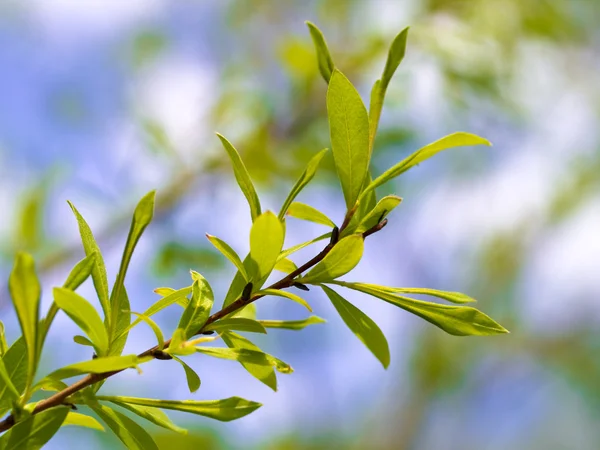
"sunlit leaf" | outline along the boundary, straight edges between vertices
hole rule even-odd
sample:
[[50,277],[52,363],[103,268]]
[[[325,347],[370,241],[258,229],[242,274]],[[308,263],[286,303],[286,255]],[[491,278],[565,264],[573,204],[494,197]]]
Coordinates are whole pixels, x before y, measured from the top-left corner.
[[249,281],[249,277],[243,264],[238,254],[225,242],[215,236],[209,235],[211,234],[206,234],[208,239],[223,255],[233,263],[240,272],[246,281]]
[[477,301],[463,293],[458,292],[444,291],[426,288],[415,288],[393,287],[382,286],[373,284],[363,283],[352,283],[356,286],[379,290],[391,293],[408,294],[417,294],[433,296],[439,298],[458,304],[473,303]]
[[14,385],[2,359],[0,359],[0,380],[3,386],[2,394],[2,398],[0,399],[0,403],[4,403],[6,401],[11,402],[15,402],[19,400],[20,394]]
[[286,199],[279,213],[278,219],[283,220],[291,204],[304,187],[312,180],[316,172],[320,162],[328,150],[329,149],[324,149],[315,155],[309,162],[307,167],[295,184]]
[[265,289],[256,293],[259,295],[266,295],[277,296],[289,299],[305,307],[308,311],[312,312],[312,309],[308,303],[303,299],[297,295],[293,293],[286,291],[275,289]]
[[331,231],[311,240],[302,243],[294,246],[282,251],[278,258],[278,262],[285,258],[294,253],[312,244],[331,237]]
[[187,339],[199,331],[205,323],[209,316],[214,302],[214,297],[213,292],[208,282],[205,278],[198,274],[200,278],[195,280],[192,287],[192,297],[179,321],[178,328],[183,329]]
[[381,199],[371,211],[371,212],[364,217],[354,232],[358,233],[363,233],[379,223],[394,209],[402,202],[402,198],[393,195],[389,195]]
[[[20,395],[24,391],[27,383],[28,366],[27,347],[22,336],[11,345],[2,359],[7,373],[12,383]],[[0,417],[11,408],[13,395],[10,391],[8,384],[0,383]]]
[[259,216],[261,215],[261,208],[259,199],[253,184],[246,168],[238,152],[233,146],[225,137],[218,133],[217,135],[221,141],[231,160],[233,167],[235,177],[250,206],[251,215],[253,222]]
[[310,316],[309,318],[301,320],[260,320],[259,322],[266,328],[273,328],[293,330],[301,330],[310,325],[322,323],[326,323],[326,320],[321,318],[317,316]]
[[143,418],[161,427],[183,434],[187,434],[187,430],[177,426],[171,420],[166,413],[164,413],[161,409],[122,402],[115,400],[111,400],[111,402],[132,412],[138,416]]
[[173,288],[167,287],[160,287],[155,289],[154,288],[154,292],[159,295],[163,297],[165,297],[177,291]]
[[57,379],[59,380],[79,375],[93,373],[103,373],[107,372],[118,371],[129,368],[134,368],[139,364],[150,360],[153,358],[139,358],[135,355],[126,355],[122,356],[114,356],[102,357],[87,361],[73,364],[57,370],[48,375],[46,378]]
[[326,286],[322,285],[322,287],[340,316],[349,328],[365,345],[382,364],[386,368],[389,366],[390,358],[389,346],[384,334],[374,321],[359,309],[343,298],[335,291]]
[[230,360],[261,365],[267,365],[274,366],[278,372],[288,374],[293,372],[293,369],[286,363],[268,354],[259,351],[237,348],[202,347],[196,347],[197,352],[218,358]]
[[320,283],[335,279],[351,271],[359,262],[362,257],[364,242],[362,235],[355,234],[340,240],[326,256],[323,260],[310,270],[306,276],[300,278],[298,281],[302,283]]
[[274,270],[277,270],[288,274],[293,272],[298,269],[297,268],[296,264],[292,261],[289,259],[286,258],[282,259],[278,259],[274,267]]
[[131,315],[132,313],[141,319],[151,328],[154,333],[156,337],[159,350],[162,350],[164,346],[164,337],[162,332],[160,328],[157,323],[147,316],[146,315],[131,311]]
[[279,219],[272,212],[268,211],[256,218],[250,232],[250,255],[252,262],[252,269],[249,273],[251,281],[255,284],[255,290],[258,290],[272,271],[282,249],[284,240],[284,232],[283,227]]
[[38,357],[38,341],[39,328],[38,324],[39,314],[39,302],[41,293],[41,289],[39,281],[35,272],[35,264],[33,259],[30,255],[23,253],[18,253],[16,257],[15,264],[9,278],[9,288],[11,297],[21,328],[23,337],[27,348],[28,362],[28,367],[27,386],[31,386],[35,375]]
[[183,355],[181,356],[189,355],[195,353],[195,349],[194,346],[189,344],[185,332],[182,328],[177,328],[174,332],[171,339],[169,346],[166,351],[168,354],[175,355]]
[[312,23],[308,21],[305,22],[309,29],[316,51],[319,70],[322,76],[328,84],[335,68],[332,58],[329,51],[324,37],[321,31]]
[[327,106],[333,155],[337,173],[341,183],[347,208],[351,209],[358,198],[368,171],[370,158],[369,143],[369,119],[364,105],[356,89],[342,73],[335,69],[331,77],[327,94]]
[[233,330],[247,332],[261,333],[266,334],[266,330],[258,321],[246,318],[233,317],[219,320],[206,327],[206,331],[215,331],[219,333],[228,330]]
[[263,405],[259,403],[247,400],[237,397],[232,397],[221,400],[210,400],[200,401],[186,400],[182,401],[170,400],[159,400],[140,398],[118,396],[99,396],[98,400],[115,401],[136,405],[165,409],[185,412],[199,415],[223,421],[231,421],[246,416]]
[[396,295],[387,291],[374,288],[359,284],[343,282],[334,283],[374,296],[414,314],[437,326],[448,333],[457,336],[478,335],[482,336],[508,333],[508,331],[488,316],[474,308],[466,306],[455,306],[426,302]]
[[94,347],[94,345],[92,341],[85,337],[80,335],[77,335],[73,336],[73,341],[78,344],[80,345]]
[[2,358],[8,350],[8,346],[5,335],[5,329],[4,325],[2,321],[0,321],[0,358]]
[[30,417],[18,423],[0,437],[0,450],[36,450],[40,449],[54,436],[61,426],[68,414],[69,408],[62,406],[52,408]]
[[87,300],[70,290],[63,288],[54,288],[53,291],[54,300],[58,307],[64,311],[81,329],[88,337],[94,345],[99,356],[107,355],[108,347],[108,336],[102,320],[95,309]]
[[188,387],[191,393],[196,392],[200,387],[201,381],[197,373],[191,368],[182,360],[176,356],[173,356],[173,359],[179,363],[183,368],[185,372]]
[[62,425],[63,426],[78,426],[97,430],[101,431],[105,431],[104,427],[93,417],[83,414],[70,411]]
[[287,215],[294,217],[298,219],[304,220],[331,227],[335,227],[335,223],[325,215],[325,214],[313,207],[303,203],[295,202],[288,207]]
[[402,61],[405,55],[407,38],[409,29],[408,26],[398,34],[394,39],[390,47],[384,70],[381,79],[382,89],[385,91],[397,68]]

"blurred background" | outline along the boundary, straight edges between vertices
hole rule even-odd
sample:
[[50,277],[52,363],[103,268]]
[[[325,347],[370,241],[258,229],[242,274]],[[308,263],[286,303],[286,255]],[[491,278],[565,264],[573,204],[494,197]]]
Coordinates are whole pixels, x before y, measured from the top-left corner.
[[[600,134],[598,130],[600,115],[600,2],[593,0],[203,1],[155,2],[141,1],[6,1],[0,3],[0,278],[5,284],[17,249],[34,253],[45,290],[43,310],[50,304],[50,287],[62,284],[72,264],[83,256],[76,225],[65,200],[72,200],[91,225],[105,254],[110,281],[115,277],[133,206],[146,191],[158,189],[157,213],[134,255],[127,282],[133,310],[141,311],[156,300],[153,288],[189,286],[189,268],[199,270],[212,283],[219,304],[235,271],[209,244],[203,233],[217,234],[243,255],[247,250],[250,213],[214,131],[222,132],[238,147],[258,188],[264,207],[276,210],[311,156],[329,144],[325,102],[326,87],[319,74],[305,19],[322,28],[337,66],[353,81],[365,99],[383,67],[389,42],[404,27],[411,25],[407,54],[388,91],[373,161],[376,174],[423,145],[453,131],[470,131],[492,140],[493,148],[464,148],[442,153],[382,188],[379,194],[396,193],[404,198],[385,230],[369,239],[364,260],[346,279],[396,286],[427,287],[465,292],[480,300],[477,306],[511,330],[510,336],[455,338],[393,306],[348,290],[343,295],[374,318],[390,341],[393,362],[387,372],[345,326],[323,294],[311,291],[306,297],[326,323],[299,331],[273,330],[256,344],[293,365],[295,374],[281,377],[277,394],[254,379],[238,363],[188,357],[202,379],[202,389],[190,395],[180,366],[166,362],[147,363],[142,377],[130,370],[106,383],[105,392],[145,397],[214,399],[237,395],[265,403],[261,409],[240,421],[223,424],[192,415],[169,415],[192,432],[186,437],[149,427],[162,448],[249,449],[600,449]],[[50,334],[40,373],[90,357],[89,351],[71,342],[77,327],[60,313]],[[328,155],[312,186],[297,199],[319,208],[339,223],[344,215],[342,196]],[[80,439],[91,449],[119,448],[120,443],[108,434],[70,427],[61,431],[47,448],[68,448]],[[258,302],[259,318],[304,318],[306,312],[293,303],[271,299]],[[286,247],[326,232],[321,226],[289,220]],[[17,321],[2,283],[0,314],[10,342],[19,335]],[[155,339],[151,331],[138,326],[126,350],[139,353]],[[175,327],[178,312],[175,308],[156,317],[167,334]],[[300,264],[319,250],[313,246],[296,255]],[[90,282],[80,292],[95,301]]]

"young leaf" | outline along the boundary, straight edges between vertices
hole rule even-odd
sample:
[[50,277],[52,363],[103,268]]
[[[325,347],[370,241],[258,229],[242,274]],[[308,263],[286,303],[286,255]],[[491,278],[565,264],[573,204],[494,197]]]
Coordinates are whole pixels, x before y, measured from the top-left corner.
[[154,289],[154,292],[162,297],[165,297],[175,292],[176,292],[176,290],[172,288],[168,287],[161,287]]
[[282,251],[278,257],[277,261],[280,261],[286,258],[290,255],[312,244],[331,237],[331,231],[311,240],[294,246]]
[[159,426],[176,432],[182,434],[187,434],[187,430],[177,426],[170,419],[161,409],[131,404],[114,400],[111,400],[111,402],[134,413],[138,416],[143,418]]
[[254,285],[255,290],[258,290],[272,271],[282,249],[284,240],[284,232],[283,227],[279,219],[272,212],[268,211],[256,218],[250,232],[250,255],[252,262],[252,270],[249,271],[250,278]]
[[64,311],[84,332],[89,338],[94,345],[96,351],[99,356],[105,356],[108,350],[108,336],[102,320],[95,309],[87,300],[70,290],[63,288],[54,288],[53,291],[54,300],[58,307]]
[[390,194],[389,196],[383,197],[369,213],[362,219],[355,231],[357,233],[363,233],[379,223],[394,209],[402,202],[402,198]]
[[233,317],[231,318],[225,318],[213,323],[206,328],[207,331],[215,331],[219,333],[223,331],[232,330],[247,332],[261,333],[266,334],[266,330],[258,321],[246,318]]
[[261,215],[261,208],[259,199],[253,184],[246,168],[238,152],[233,146],[225,137],[218,133],[217,135],[221,141],[223,146],[227,152],[232,163],[235,177],[239,185],[249,204],[251,213],[252,221],[255,221],[257,217]]
[[407,38],[409,29],[409,27],[407,27],[396,36],[391,44],[385,66],[381,79],[381,86],[383,91],[385,91],[398,66],[402,61],[405,55]]
[[249,281],[249,277],[243,264],[240,258],[236,252],[225,242],[218,238],[207,233],[206,236],[211,243],[228,259],[233,263],[240,272],[246,281]]
[[192,298],[183,313],[178,324],[178,328],[183,329],[187,340],[200,330],[205,323],[209,316],[214,300],[213,292],[208,282],[205,278],[198,274],[199,278],[194,281],[192,288]]
[[105,431],[104,427],[93,417],[87,415],[74,412],[70,411],[67,415],[65,420],[61,426],[78,426],[97,430],[101,431]]
[[312,309],[308,303],[303,299],[297,295],[290,292],[276,289],[265,289],[256,293],[259,295],[266,295],[277,296],[289,299],[305,307],[308,311],[312,312]]
[[96,260],[97,252],[93,251],[88,255],[78,262],[73,268],[69,274],[63,286],[65,288],[74,291],[82,284],[83,284],[92,273]]
[[[274,391],[277,391],[277,380],[275,372],[272,366],[268,365],[269,366],[247,362],[240,362],[242,365],[250,374],[269,387]],[[221,333],[222,339],[229,348],[236,349],[246,349],[261,352],[260,348],[255,345],[250,341],[239,334],[229,331]]]
[[39,331],[38,325],[39,311],[39,303],[41,292],[41,288],[35,272],[35,266],[33,258],[29,255],[24,253],[18,253],[16,257],[15,264],[9,279],[9,288],[13,304],[15,308],[21,328],[23,337],[27,348],[28,362],[28,367],[27,386],[31,386],[35,375],[38,357],[38,347],[37,343]]
[[[123,370],[129,368],[134,368],[139,364],[146,362],[153,358],[139,358],[135,355],[125,355],[123,356],[111,356],[98,358],[88,361],[73,364],[57,370],[48,375],[46,378],[59,380],[79,375],[93,373],[102,373]],[[45,380],[41,380],[38,384],[42,383]]]
[[245,349],[233,348],[203,347],[196,347],[197,352],[218,358],[261,365],[265,365],[274,366],[278,372],[288,374],[292,373],[293,369],[286,363],[268,354],[258,351]]
[[8,350],[8,346],[5,335],[5,329],[4,325],[2,321],[0,321],[0,358],[2,358]]
[[[19,395],[24,391],[27,383],[28,365],[27,347],[22,336],[11,345],[2,359],[4,365],[8,376]],[[13,394],[10,390],[8,383],[0,383],[0,417],[12,407]]]
[[137,405],[179,411],[200,415],[222,421],[231,421],[246,416],[263,405],[259,403],[236,397],[232,397],[221,400],[199,401],[186,400],[182,401],[170,400],[159,400],[140,398],[116,396],[99,396],[98,400],[113,401]]
[[288,274],[293,272],[298,269],[297,268],[296,264],[292,261],[289,259],[286,258],[282,259],[278,259],[274,267],[274,270],[277,270]]
[[352,208],[359,197],[369,166],[369,119],[364,105],[356,89],[342,73],[335,69],[331,77],[327,94],[327,106],[332,147],[335,165],[341,183],[348,211]]
[[294,217],[298,219],[304,220],[331,227],[335,227],[335,223],[330,219],[326,215],[315,208],[311,206],[298,202],[294,202],[288,207],[287,215]]
[[73,336],[73,341],[78,344],[80,345],[94,347],[94,345],[92,341],[85,337],[80,335],[77,335]]
[[144,428],[128,417],[123,414],[108,407],[95,402],[90,402],[89,405],[102,420],[124,444],[129,450],[159,450],[152,438]]
[[365,196],[367,192],[373,190],[388,181],[400,175],[416,165],[444,150],[460,146],[491,145],[489,141],[473,134],[462,132],[457,132],[442,138],[418,150],[403,160],[386,171],[370,183],[361,194],[361,199]]
[[360,310],[342,297],[335,291],[322,284],[322,288],[329,298],[342,319],[348,327],[365,345],[382,364],[386,368],[389,366],[390,358],[389,346],[384,334],[374,321]]
[[324,37],[321,31],[312,23],[308,21],[305,22],[308,27],[316,50],[319,70],[322,76],[328,84],[335,68],[332,58],[329,51]]
[[278,217],[280,220],[284,219],[289,207],[297,196],[302,190],[313,178],[321,160],[328,150],[329,149],[324,149],[315,155],[309,162],[307,167],[295,184],[285,201],[279,213]]
[[259,322],[266,328],[273,328],[293,330],[301,330],[308,326],[314,324],[325,323],[327,321],[317,316],[310,316],[309,318],[301,320],[292,320],[288,321],[282,320],[260,320]]
[[482,336],[508,333],[508,331],[488,316],[474,308],[465,306],[453,306],[427,302],[416,300],[401,296],[395,295],[387,291],[353,283],[341,282],[334,283],[374,296],[414,314],[437,326],[451,335],[461,336],[476,335]]
[[362,235],[355,234],[344,238],[337,243],[321,262],[320,262],[303,277],[297,280],[299,283],[312,284],[326,282],[337,278],[351,271],[359,262],[362,257],[364,242]]
[[69,409],[63,406],[59,406],[31,416],[15,425],[0,437],[0,449],[5,450],[36,450],[40,449],[54,436],[61,426],[67,416]]
[[162,350],[164,346],[164,337],[162,332],[160,328],[157,323],[147,316],[146,315],[131,311],[131,315],[132,313],[144,321],[153,331],[157,339],[158,350]]
[[187,342],[186,337],[185,331],[181,328],[177,328],[174,332],[171,339],[169,346],[166,351],[169,355],[183,355],[181,356],[189,355],[195,353],[195,348]]
[[4,387],[2,391],[2,398],[0,398],[0,403],[4,403],[6,401],[11,402],[16,402],[19,400],[20,394],[14,385],[2,359],[0,359],[0,380]]
[[192,369],[182,360],[176,356],[173,355],[173,359],[179,363],[183,368],[185,372],[187,382],[190,393],[196,392],[200,387],[201,381],[197,373]]
[[92,271],[92,280],[104,313],[105,321],[107,324],[110,319],[110,305],[108,284],[105,264],[98,246],[96,242],[90,227],[82,216],[71,202],[68,202],[77,220],[80,233],[85,254],[89,257],[91,253],[96,253],[94,267]]
[[434,289],[424,288],[403,288],[389,287],[364,283],[353,283],[357,286],[362,286],[368,288],[385,291],[391,293],[417,294],[433,296],[458,304],[473,303],[477,301],[463,293],[457,292],[443,291]]

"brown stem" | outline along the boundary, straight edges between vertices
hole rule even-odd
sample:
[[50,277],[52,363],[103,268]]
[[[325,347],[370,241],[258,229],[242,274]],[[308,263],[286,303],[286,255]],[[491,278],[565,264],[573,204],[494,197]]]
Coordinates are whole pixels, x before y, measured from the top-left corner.
[[[36,414],[56,406],[68,404],[67,398],[72,395],[92,385],[121,372],[122,370],[88,375],[59,392],[46,399],[38,402],[31,414]],[[292,286],[296,277],[317,264],[324,259],[327,254],[331,251],[337,242],[337,240],[332,240],[320,253],[304,264],[277,282],[268,287],[268,289],[281,289],[288,288]],[[243,296],[209,317],[204,325],[196,334],[201,334],[205,327],[226,316],[250,304],[264,296],[259,294],[245,298]],[[3,432],[11,428],[15,423],[15,419],[12,414],[0,422],[0,432]],[[364,238],[382,229],[388,221],[386,219],[363,233]],[[155,352],[159,350],[157,345],[137,355],[140,357],[154,357]],[[165,350],[170,345],[170,339],[164,342]],[[348,214],[345,224],[349,223],[352,214]],[[342,231],[345,226],[339,231]]]

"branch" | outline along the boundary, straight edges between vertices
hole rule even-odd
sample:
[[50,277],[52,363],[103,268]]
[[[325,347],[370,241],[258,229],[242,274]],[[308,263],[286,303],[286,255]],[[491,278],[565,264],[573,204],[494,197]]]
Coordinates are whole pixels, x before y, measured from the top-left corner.
[[[66,404],[68,397],[88,387],[123,371],[121,370],[96,374],[90,374],[50,397],[38,402],[32,412],[32,416],[53,407]],[[268,289],[285,289],[293,286],[295,277],[322,261],[333,248],[338,241],[339,234],[349,222],[354,211],[350,211],[341,230],[332,234],[332,239],[326,247],[316,256],[277,282],[268,287]],[[209,317],[204,325],[195,334],[201,334],[207,326],[263,297],[265,295],[255,295],[248,298],[241,297]],[[4,432],[15,425],[15,417],[11,414],[0,422],[0,432]],[[363,233],[363,239],[381,230],[387,223],[387,218]],[[141,358],[149,356],[155,358],[155,352],[159,350],[157,345],[137,355]],[[168,348],[171,340],[164,341],[164,348]]]

